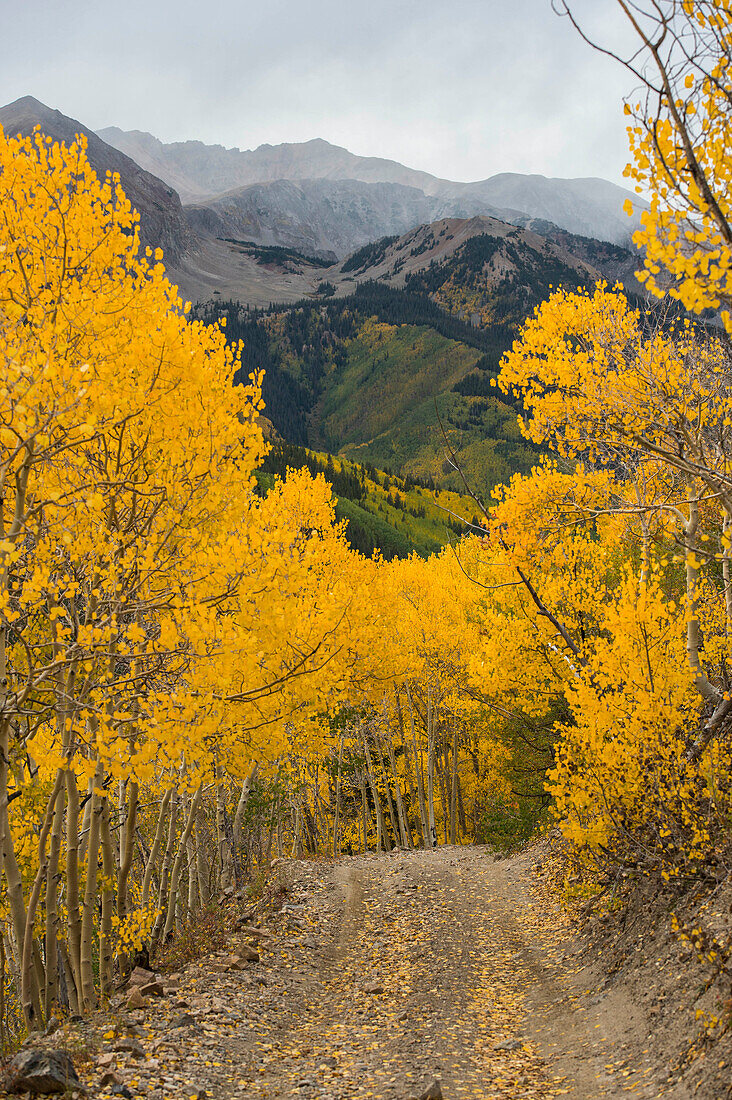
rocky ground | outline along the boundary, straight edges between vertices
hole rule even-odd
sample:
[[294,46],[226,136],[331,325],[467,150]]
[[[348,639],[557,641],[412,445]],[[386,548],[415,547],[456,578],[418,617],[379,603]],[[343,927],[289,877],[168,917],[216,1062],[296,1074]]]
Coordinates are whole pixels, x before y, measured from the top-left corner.
[[302,1100],[407,1100],[412,1097],[476,1100],[541,1100],[552,1097],[691,1097],[722,1100],[731,1079],[723,1053],[724,1039],[690,1057],[690,1037],[698,1044],[692,970],[681,984],[671,975],[681,1007],[665,1006],[665,962],[639,947],[637,930],[623,929],[614,956],[602,967],[600,928],[581,938],[542,881],[542,847],[509,860],[497,860],[487,849],[445,847],[432,852],[399,852],[326,861],[282,861],[276,868],[275,904],[262,912],[258,928],[240,918],[225,949],[166,976],[137,993],[120,993],[116,1014],[63,1028],[39,1044],[67,1050],[75,1061],[88,1096],[150,1097],[159,1100],[298,1097]]

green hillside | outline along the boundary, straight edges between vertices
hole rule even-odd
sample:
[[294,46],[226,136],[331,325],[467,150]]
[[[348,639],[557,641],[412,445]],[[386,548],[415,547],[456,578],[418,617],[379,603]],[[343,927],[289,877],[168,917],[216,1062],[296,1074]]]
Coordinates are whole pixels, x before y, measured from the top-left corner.
[[339,519],[347,520],[347,537],[354,548],[369,556],[377,549],[386,558],[405,557],[414,552],[426,557],[468,530],[465,520],[474,528],[478,527],[477,507],[471,498],[412,479],[399,477],[373,467],[277,441],[258,472],[259,485],[262,492],[270,488],[276,475],[283,476],[288,468],[308,467],[314,475],[323,474],[332,485],[338,502],[336,511]]
[[368,317],[346,348],[346,355],[334,365],[313,414],[319,443],[327,450],[411,477],[428,479],[459,492],[464,484],[450,457],[452,449],[470,482],[482,493],[518,470],[528,470],[536,458],[520,437],[515,411],[489,391],[491,372],[485,372],[485,357],[476,349],[446,338],[428,327],[408,325],[391,326]]
[[483,494],[515,472],[529,470],[537,455],[519,436],[515,409],[498,398],[490,383],[504,350],[512,343],[513,329],[500,324],[480,329],[451,316],[426,297],[369,282],[348,298],[303,303],[293,308],[248,312],[237,303],[216,303],[201,315],[209,322],[225,313],[227,337],[244,342],[243,375],[256,368],[265,368],[264,396],[268,418],[287,442],[348,457],[405,476],[427,479],[460,493],[463,481],[452,465],[443,430],[472,484]]
[[[263,394],[267,416],[280,436],[290,444],[334,455],[405,478],[462,493],[465,479],[481,497],[517,472],[529,472],[539,453],[519,435],[517,409],[491,386],[503,354],[512,344],[525,318],[559,284],[576,287],[592,269],[545,239],[508,226],[501,236],[481,231],[452,246],[446,223],[436,237],[434,227],[422,226],[401,238],[387,238],[364,247],[341,266],[359,280],[347,297],[337,295],[331,282],[320,294],[291,306],[272,306],[267,310],[248,310],[237,302],[218,302],[199,307],[197,315],[207,322],[225,318],[227,338],[242,345],[242,377],[264,368]],[[412,547],[426,552],[444,540],[431,529],[414,523],[420,502],[391,514],[375,483],[366,492],[339,492],[341,513],[348,516],[354,540],[358,529],[363,542],[399,555]],[[379,278],[369,278],[375,264]],[[407,285],[390,285],[396,277]]]

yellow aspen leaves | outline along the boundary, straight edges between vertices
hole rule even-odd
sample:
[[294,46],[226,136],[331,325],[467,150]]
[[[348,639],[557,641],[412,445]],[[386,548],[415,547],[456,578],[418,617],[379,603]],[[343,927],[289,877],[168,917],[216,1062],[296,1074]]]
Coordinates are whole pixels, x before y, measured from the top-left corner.
[[[732,10],[726,1],[710,4],[690,3],[667,19],[663,49],[647,57],[649,68],[646,82],[651,94],[647,102],[625,106],[634,123],[627,127],[631,158],[624,174],[634,182],[638,193],[651,195],[650,209],[641,213],[641,226],[633,238],[643,253],[644,270],[637,276],[656,297],[668,293],[693,312],[720,308],[725,325],[730,332],[730,307],[732,303],[731,162],[732,135],[729,100],[732,83]],[[661,7],[653,16],[664,17]]]

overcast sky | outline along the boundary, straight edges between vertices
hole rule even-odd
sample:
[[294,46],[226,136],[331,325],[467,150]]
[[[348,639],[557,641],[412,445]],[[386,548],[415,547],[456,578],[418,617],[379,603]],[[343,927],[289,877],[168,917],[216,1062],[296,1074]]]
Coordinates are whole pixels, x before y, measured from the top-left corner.
[[[321,137],[361,155],[381,155],[453,180],[475,180],[503,171],[536,172],[551,176],[601,176],[620,183],[627,157],[622,97],[633,89],[624,71],[583,44],[569,23],[553,14],[549,0],[256,0],[39,0],[0,0],[0,24],[5,45],[0,73],[0,105],[29,94],[96,129],[109,125],[149,131],[164,141],[194,139],[243,148]],[[618,45],[624,30],[615,0],[575,0],[574,6],[598,39]]]

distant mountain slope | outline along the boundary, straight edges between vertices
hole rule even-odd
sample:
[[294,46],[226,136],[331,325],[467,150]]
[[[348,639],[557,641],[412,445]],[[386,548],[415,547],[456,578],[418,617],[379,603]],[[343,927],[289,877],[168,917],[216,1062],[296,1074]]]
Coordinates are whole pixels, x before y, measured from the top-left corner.
[[197,233],[225,239],[253,240],[259,243],[280,245],[313,255],[330,254],[334,257],[343,257],[362,245],[386,234],[402,233],[408,228],[431,219],[434,203],[416,188],[393,184],[318,179],[298,181],[281,180],[266,184],[255,184],[226,193],[202,205],[189,205],[184,209],[189,224]]
[[[500,245],[481,275],[491,296],[504,262],[507,270],[518,265],[535,274],[528,281],[547,288],[569,278],[573,282],[605,278],[613,284],[619,278],[632,290],[640,291],[632,276],[639,264],[634,254],[615,245],[573,235],[548,223],[527,219],[524,230],[493,218],[443,219],[369,242],[330,268],[287,250],[274,250],[253,244],[256,221],[244,222],[234,195],[233,210],[186,207],[196,231],[217,235],[201,236],[199,252],[174,272],[183,293],[193,301],[203,302],[213,298],[232,299],[256,308],[324,295],[347,296],[362,282],[376,281],[395,288],[406,288],[408,279],[433,266],[428,279],[447,283],[450,273],[442,265],[471,238],[485,236],[500,238]],[[275,234],[282,241],[294,241],[301,246],[296,252],[313,251],[320,240],[300,221]],[[499,291],[516,317],[520,298],[508,280]],[[461,305],[453,293],[449,308],[466,316],[481,311],[465,298]],[[475,245],[469,255],[473,266],[482,246]],[[511,259],[510,250],[523,250],[523,258]],[[478,272],[473,270],[470,276],[474,291]],[[294,194],[301,196],[306,192],[294,184]],[[527,293],[535,305],[536,290]],[[447,309],[447,297],[441,298]]]
[[458,491],[462,482],[449,460],[443,432],[474,485],[486,492],[518,470],[528,471],[537,455],[521,438],[514,410],[491,385],[501,357],[532,310],[556,285],[593,285],[599,274],[596,268],[535,233],[485,217],[467,220],[445,220],[367,245],[336,267],[320,270],[319,294],[288,307],[274,307],[262,314],[231,302],[202,306],[197,315],[210,322],[225,313],[227,339],[244,342],[243,377],[256,367],[265,368],[264,395],[268,416],[284,439],[409,476],[429,479]]
[[[467,220],[447,219],[418,227],[399,237],[388,237],[365,246],[341,264],[337,275],[325,274],[334,284],[336,295],[349,293],[354,284],[375,281],[425,296],[446,311],[478,327],[498,325],[517,327],[554,286],[596,281],[603,271],[584,258],[533,232],[487,217],[475,217]],[[606,245],[614,254],[616,246]]]
[[[629,196],[638,208],[643,206],[637,196],[605,180],[595,178],[563,179],[504,172],[482,181],[467,183],[445,180],[383,158],[361,157],[321,139],[306,142],[264,145],[252,150],[227,149],[194,141],[165,144],[147,133],[110,127],[99,132],[103,139],[126,153],[144,167],[177,187],[185,203],[208,204],[208,199],[223,192],[256,184],[269,185],[281,180],[297,181],[321,179],[389,184],[419,189],[425,197],[435,200],[421,220],[490,214],[511,222],[520,216],[547,220],[570,232],[627,245],[638,218],[629,219],[623,212],[623,204]],[[377,236],[390,232],[385,226]]]
[[482,203],[492,207],[497,217],[509,222],[522,221],[522,215],[532,219],[542,219],[574,234],[628,246],[632,230],[638,226],[638,214],[630,220],[623,210],[623,204],[629,197],[637,210],[644,206],[637,196],[605,180],[597,178],[566,179],[513,173],[502,173],[480,182],[464,185],[459,194],[451,196],[460,201],[445,212],[449,216],[468,216],[483,212],[476,207]]
[[[168,172],[171,148],[187,172],[195,151],[200,176],[209,171],[212,156],[222,164],[217,183],[232,179],[245,165],[248,173],[313,172],[329,173],[317,178],[251,184],[184,208],[172,188],[94,134],[84,124],[27,97],[0,109],[0,123],[8,132],[30,134],[36,125],[53,138],[69,142],[80,132],[86,134],[91,162],[102,178],[108,170],[119,173],[128,196],[141,214],[143,243],[162,247],[170,277],[193,302],[218,297],[233,298],[255,307],[290,302],[325,291],[336,296],[348,295],[359,282],[375,279],[400,288],[426,266],[440,264],[470,237],[487,234],[503,240],[491,262],[496,276],[502,263],[515,264],[508,255],[507,238],[516,233],[510,247],[529,249],[519,264],[529,271],[541,256],[544,269],[556,259],[583,276],[588,270],[631,283],[636,260],[621,247],[575,234],[546,218],[562,203],[566,222],[572,209],[586,221],[593,212],[581,204],[588,184],[595,202],[607,210],[622,191],[603,181],[549,181],[539,177],[501,176],[476,184],[452,184],[377,158],[361,158],[324,141],[264,147],[246,154],[190,142],[168,148],[149,135],[106,131],[158,170]],[[476,282],[490,280],[489,264],[480,276],[473,270],[471,296],[456,294],[454,277],[449,294],[434,285],[429,292],[448,308],[465,316],[482,308],[475,298]],[[507,202],[518,187],[524,207],[540,211],[542,217],[514,210],[496,219],[492,202]],[[387,182],[335,178],[342,172],[393,177]],[[338,257],[344,261],[325,271],[322,261]],[[482,211],[467,218],[455,217],[467,208]],[[520,300],[506,283],[514,309]],[[290,250],[287,255],[271,251],[272,245]]]
[[0,109],[0,125],[8,135],[30,135],[36,126],[53,139],[70,144],[79,132],[87,136],[89,161],[102,180],[107,172],[118,172],[126,195],[140,214],[142,239],[145,244],[163,248],[165,261],[175,266],[187,252],[194,248],[194,237],[184,217],[179,197],[170,186],[141,167],[127,156],[101,139],[91,130],[78,121],[46,106],[32,97],[26,96]]
[[[567,244],[572,234],[547,220],[513,211],[496,216],[497,207],[477,194],[467,203],[461,199],[427,196],[417,188],[391,183],[367,183],[351,180],[310,179],[298,181],[281,180],[266,184],[256,184],[233,190],[204,203],[185,206],[185,214],[192,229],[201,236],[228,240],[242,239],[292,248],[310,255],[332,255],[342,258],[363,245],[388,235],[401,235],[419,225],[445,218],[468,220],[475,217],[487,217],[525,227],[543,226],[545,234],[557,240],[562,233]],[[583,208],[579,201],[575,205],[579,213]],[[608,242],[608,248],[621,248]]]
[[565,253],[588,264],[599,272],[612,285],[619,281],[623,284],[629,292],[645,297],[647,293],[642,284],[637,281],[636,274],[643,265],[635,246],[629,249],[609,242],[571,233],[546,220],[525,218],[517,223],[523,227],[553,242]]
[[[287,441],[347,457],[351,460],[460,491],[462,482],[447,460],[442,427],[476,486],[486,492],[518,470],[527,471],[536,460],[535,451],[520,438],[515,411],[490,389],[490,380],[501,349],[486,355],[482,348],[494,348],[494,335],[454,321],[428,303],[367,283],[354,297],[300,305],[288,310],[252,315],[230,303],[212,306],[196,314],[208,322],[225,313],[227,339],[244,342],[244,377],[254,365],[265,369],[264,394],[267,416]],[[511,340],[504,331],[500,348]]]
[[418,188],[425,194],[435,194],[445,182],[427,173],[408,168],[396,162],[379,158],[361,157],[319,138],[301,143],[265,144],[254,150],[227,149],[219,145],[207,145],[197,140],[165,144],[149,133],[138,131],[123,131],[116,127],[99,130],[99,136],[163,178],[175,185],[185,203],[198,202],[207,197],[248,185],[284,180],[325,179],[389,183]]

